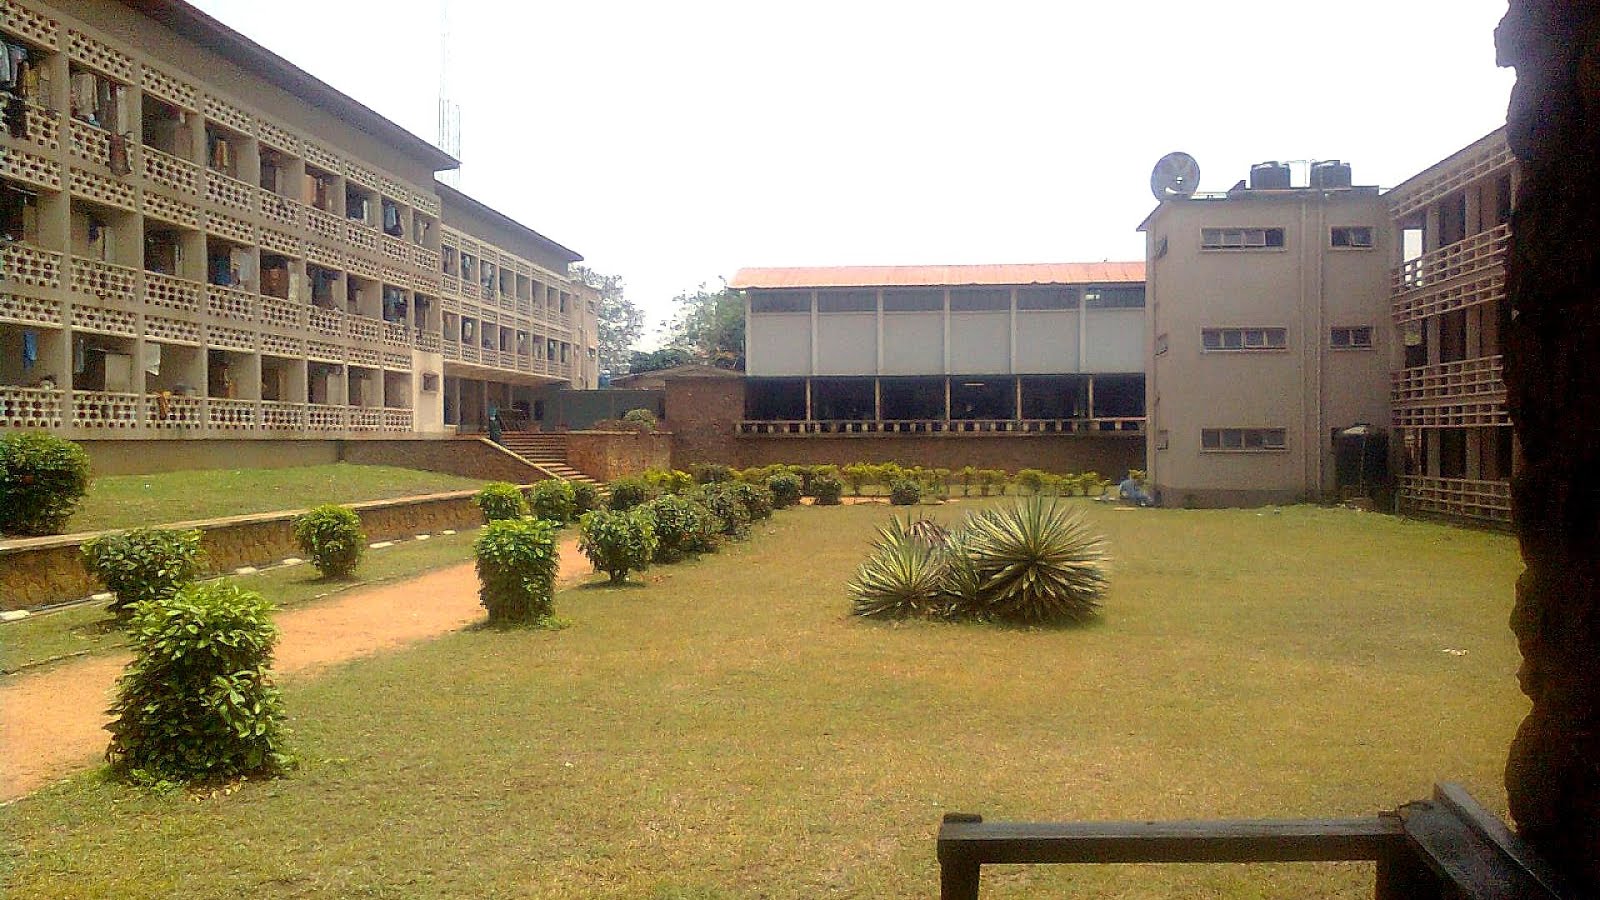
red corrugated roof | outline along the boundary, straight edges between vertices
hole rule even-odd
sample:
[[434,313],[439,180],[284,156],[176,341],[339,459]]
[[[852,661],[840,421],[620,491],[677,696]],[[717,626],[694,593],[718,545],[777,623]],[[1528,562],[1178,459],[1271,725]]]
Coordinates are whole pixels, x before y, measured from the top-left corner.
[[928,266],[874,266],[745,268],[738,270],[729,287],[740,289],[879,287],[917,287],[982,285],[1143,283],[1145,279],[1145,262],[1062,263]]

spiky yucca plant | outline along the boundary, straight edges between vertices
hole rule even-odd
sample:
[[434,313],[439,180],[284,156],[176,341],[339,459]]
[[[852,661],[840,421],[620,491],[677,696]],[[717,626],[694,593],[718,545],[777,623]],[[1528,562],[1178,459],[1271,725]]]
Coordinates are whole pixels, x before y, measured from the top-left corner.
[[942,590],[940,614],[949,619],[973,619],[982,620],[988,617],[984,608],[983,578],[967,545],[968,533],[964,528],[948,534],[945,541],[945,570]]
[[894,518],[880,529],[871,554],[847,586],[854,599],[855,615],[871,618],[899,618],[931,614],[940,611],[946,560],[944,546],[927,541],[910,519]]
[[973,515],[965,527],[961,543],[982,581],[981,591],[984,610],[996,619],[1026,624],[1080,622],[1094,616],[1107,583],[1108,558],[1103,538],[1090,530],[1081,512],[1052,498],[1032,496]]

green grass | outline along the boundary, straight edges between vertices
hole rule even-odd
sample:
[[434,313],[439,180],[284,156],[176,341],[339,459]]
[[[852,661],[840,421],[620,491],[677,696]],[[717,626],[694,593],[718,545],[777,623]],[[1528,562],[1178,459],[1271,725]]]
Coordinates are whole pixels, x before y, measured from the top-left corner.
[[[555,606],[573,626],[558,632],[472,630],[286,686],[302,767],[290,777],[210,800],[150,797],[83,775],[10,807],[11,897],[595,897],[695,898],[936,895],[933,835],[945,810],[1027,820],[1364,815],[1427,795],[1435,778],[1458,779],[1491,808],[1504,812],[1501,761],[1526,704],[1516,689],[1517,650],[1505,624],[1518,563],[1511,538],[1342,510],[1132,511],[1092,505],[1088,514],[1108,532],[1117,565],[1101,622],[1056,631],[851,620],[843,587],[875,526],[892,512],[881,506],[786,510],[752,540],[707,560],[651,570],[647,589],[569,588]],[[985,876],[985,897],[1370,897],[1370,866],[999,867]]]
[[[355,587],[416,575],[430,570],[468,561],[472,558],[471,544],[476,530],[436,536],[427,541],[407,541],[388,548],[368,550],[353,580],[324,580],[310,564],[233,577],[237,584],[261,592],[281,606],[290,606]],[[0,672],[9,672],[63,656],[114,649],[125,644],[123,633],[101,604],[88,604],[0,625]]]
[[323,503],[349,503],[482,487],[482,481],[438,473],[384,466],[362,466],[340,463],[280,469],[198,470],[155,474],[95,477],[82,505],[69,523],[69,532],[103,530],[309,507]]

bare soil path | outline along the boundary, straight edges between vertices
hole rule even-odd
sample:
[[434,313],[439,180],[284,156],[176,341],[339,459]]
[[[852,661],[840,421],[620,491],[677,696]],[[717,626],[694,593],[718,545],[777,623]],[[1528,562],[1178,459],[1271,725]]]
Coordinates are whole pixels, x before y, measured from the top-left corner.
[[[280,677],[313,675],[331,665],[456,631],[483,618],[473,563],[464,563],[396,582],[351,591],[282,612],[277,618],[281,634],[273,669]],[[112,703],[114,683],[131,657],[119,650],[0,680],[0,802],[17,798],[75,770],[95,763],[107,744],[105,711]],[[561,544],[558,584],[569,584],[587,575],[591,568],[572,537]]]

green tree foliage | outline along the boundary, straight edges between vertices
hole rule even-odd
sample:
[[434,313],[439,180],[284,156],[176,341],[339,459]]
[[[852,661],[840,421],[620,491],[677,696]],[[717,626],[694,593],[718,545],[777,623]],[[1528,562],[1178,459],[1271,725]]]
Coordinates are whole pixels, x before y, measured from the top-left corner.
[[164,784],[209,781],[276,772],[290,763],[285,748],[286,731],[280,695],[269,673],[278,632],[270,617],[272,606],[261,595],[228,582],[189,585],[172,595],[138,604],[129,627],[135,658],[119,681],[108,730],[113,734],[107,754],[115,774],[139,783]]
[[666,369],[695,362],[695,356],[682,348],[670,347],[648,352],[634,352],[629,356],[628,367],[629,373],[635,374]]
[[695,291],[682,293],[672,299],[676,310],[666,329],[668,345],[685,349],[697,359],[722,368],[743,370],[744,366],[744,298],[740,293],[724,286],[712,292],[703,283]]
[[314,563],[325,578],[346,578],[354,572],[366,547],[366,539],[358,516],[349,508],[333,504],[326,504],[312,509],[294,520],[294,533],[300,551]]
[[572,265],[568,271],[576,280],[595,290],[599,295],[597,342],[600,370],[619,374],[627,369],[632,348],[643,333],[644,314],[633,301],[626,297],[622,277],[614,275],[603,275],[583,265]]
[[474,543],[476,568],[480,583],[480,602],[487,610],[489,623],[498,625],[539,624],[552,614],[554,585],[559,563],[555,541],[556,525],[544,520],[529,518],[491,521],[481,531]]
[[127,531],[103,535],[86,542],[82,548],[86,570],[114,595],[107,609],[121,616],[138,603],[167,599],[195,580],[203,572],[204,556],[201,546],[202,533],[198,530],[186,531],[167,529],[134,529]]
[[90,483],[90,461],[84,450],[76,444],[43,432],[22,432],[0,436],[0,532],[29,536],[56,534],[63,532],[78,504],[87,491]]
[[508,482],[489,482],[474,496],[474,501],[483,513],[486,521],[496,521],[520,518],[529,512],[528,504],[521,490],[515,485]]

